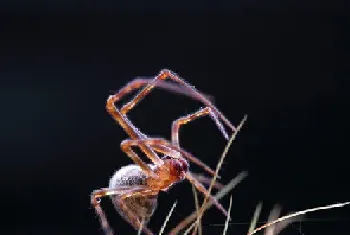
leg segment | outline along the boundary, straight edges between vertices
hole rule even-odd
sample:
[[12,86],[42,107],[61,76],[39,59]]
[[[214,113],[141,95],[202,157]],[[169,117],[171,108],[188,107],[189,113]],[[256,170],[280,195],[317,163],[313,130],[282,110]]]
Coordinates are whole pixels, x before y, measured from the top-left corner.
[[[127,145],[127,143],[123,141],[121,144],[121,148],[123,152],[124,152],[132,159],[135,164],[139,165],[142,170],[148,175],[152,175],[152,176],[156,177],[149,165],[147,164],[143,161],[141,159],[132,149],[130,145]],[[152,160],[151,156],[148,157]]]
[[159,193],[148,189],[141,188],[133,189],[127,189],[102,189],[93,191],[91,195],[91,203],[94,207],[96,212],[99,217],[101,225],[106,235],[114,235],[113,231],[109,225],[107,218],[103,210],[100,205],[100,198],[107,196],[111,196],[116,195],[120,196],[120,200],[118,200],[118,205],[128,219],[128,220],[135,229],[141,228],[139,227],[142,226],[142,230],[148,235],[153,235],[153,232],[149,230],[146,226],[141,224],[137,217],[131,212],[123,201],[125,198],[133,196],[142,196],[155,195]]
[[[150,83],[134,97],[131,101],[126,104],[120,109],[122,114],[126,114],[130,110],[148,94],[149,94],[154,87],[162,81],[168,78],[186,88],[188,90],[186,91],[177,92],[181,89],[175,89],[175,92],[182,93],[192,97],[192,98],[202,102],[206,106],[210,107],[217,116],[222,119],[224,123],[233,131],[237,130],[224,115],[212,104],[208,98],[192,86],[186,82],[170,70],[164,69],[153,79],[154,80]],[[124,88],[121,95],[122,96],[134,89],[136,89],[129,85]],[[163,89],[164,88],[170,90],[174,90],[175,86],[171,86],[173,87],[163,85]],[[162,87],[162,85],[158,86]]]
[[216,115],[209,106],[201,109],[196,112],[180,118],[174,121],[172,125],[172,144],[176,146],[179,146],[179,129],[181,125],[184,125],[191,121],[195,120],[200,117],[205,115],[209,115],[215,123],[225,138],[226,139],[228,140],[228,136],[224,128],[221,123],[218,119]]
[[100,205],[99,200],[100,199],[91,194],[91,204],[93,205],[97,215],[98,215],[100,222],[101,225],[103,230],[106,235],[112,235],[114,234],[113,231],[109,225],[107,218],[101,206]]
[[228,215],[227,211],[224,208],[216,199],[216,198],[209,194],[209,193],[206,188],[205,188],[203,184],[202,184],[192,176],[190,172],[187,172],[186,174],[186,178],[190,181],[192,185],[194,185],[197,189],[198,190],[210,199],[219,210],[227,217]]
[[[110,96],[109,97],[107,101],[106,108],[109,113],[113,118],[116,122],[117,121],[120,125],[125,131],[132,139],[142,139],[147,137],[147,136],[137,129],[126,116],[121,113],[119,109],[115,107],[114,103],[120,99],[122,95],[125,95],[127,90],[126,88],[125,88],[121,90],[121,91],[114,95]],[[142,144],[141,143],[140,147],[143,152],[151,159],[154,164],[160,164],[161,162],[160,158],[158,156],[149,146]]]
[[[177,94],[180,94],[188,96],[194,99],[198,99],[198,97],[194,96],[193,92],[189,91],[185,89],[179,84],[162,80],[158,80],[156,84],[155,85],[156,87],[164,89]],[[140,88],[146,85],[150,85],[154,82],[154,78],[150,79],[151,78],[136,78],[123,87],[119,92],[121,97],[122,97],[128,94],[132,91]],[[206,99],[210,101],[211,102],[213,102],[214,98],[212,96],[208,95],[204,95]],[[125,114],[131,109],[126,107],[124,108],[123,106],[122,110],[127,109],[125,113],[123,112],[121,113]]]
[[179,147],[173,145],[166,140],[165,139],[155,138],[150,138],[146,139],[141,139],[131,140],[129,139],[122,141],[122,145],[124,145],[126,149],[132,146],[136,146],[147,145],[151,147],[155,150],[166,155],[177,157],[177,154],[175,156],[174,153],[180,153],[183,157],[184,157],[188,159],[192,162],[200,166],[209,173],[213,175],[215,173],[211,168],[188,152]]
[[[208,185],[209,186],[211,184],[212,178],[198,173],[191,172],[191,176],[195,178],[198,181],[204,185]],[[220,190],[225,187],[224,186],[223,184],[219,182],[215,182],[215,185],[214,183],[213,188],[218,189],[216,190]]]
[[112,228],[110,227],[105,213],[100,205],[100,199],[108,195],[108,193],[113,193],[116,195],[120,193],[120,192],[116,190],[104,189],[98,189],[100,190],[96,190],[91,193],[91,203],[95,210],[98,216],[103,230],[106,235],[114,235]]

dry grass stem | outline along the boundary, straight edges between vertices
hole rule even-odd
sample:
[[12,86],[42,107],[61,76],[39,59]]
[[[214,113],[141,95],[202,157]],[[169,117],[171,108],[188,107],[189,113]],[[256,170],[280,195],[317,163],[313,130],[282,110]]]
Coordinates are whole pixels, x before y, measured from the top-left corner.
[[203,201],[202,206],[198,214],[197,221],[197,226],[195,229],[198,227],[198,223],[201,218],[202,217],[205,210],[205,205],[208,201],[209,197],[208,197],[211,193],[212,188],[216,181],[218,174],[219,170],[220,170],[224,160],[230,148],[238,133],[247,119],[247,115],[246,114],[240,123],[237,127],[235,132],[232,134],[230,139],[229,140],[227,145],[226,145],[219,161],[216,168],[215,174],[212,180],[208,190],[208,194],[205,197]]
[[224,235],[227,233],[229,223],[231,210],[232,204],[232,196],[230,196],[230,199],[228,211],[228,215],[226,220],[224,229],[223,234]]
[[186,229],[183,235],[188,235],[191,230],[195,227],[196,223],[195,223],[191,224],[191,225],[188,229],[187,227],[187,231]]
[[141,235],[142,233],[143,228],[144,224],[144,217],[141,222],[141,226],[139,227],[137,235]]
[[[295,221],[300,221],[302,220],[304,216],[302,215],[294,217],[293,217],[280,222],[266,229],[265,235],[271,235],[278,234],[285,228],[292,223],[297,222]],[[268,222],[276,220],[280,215],[281,210],[279,206],[275,206],[272,210],[268,219]]]
[[254,213],[248,232],[248,233],[252,233],[256,227],[256,225],[258,221],[262,208],[262,203],[260,202],[256,207]]
[[159,235],[162,235],[165,229],[166,225],[170,218],[173,212],[173,211],[175,208],[177,204],[177,200],[173,205],[167,216],[161,229],[159,233]]
[[[275,205],[273,209],[272,209],[268,218],[268,221],[273,221],[277,219],[280,215],[281,211],[281,207],[279,205]],[[272,235],[277,234],[276,230],[276,226],[275,225],[271,225],[273,226],[268,227],[265,232],[265,235]],[[287,219],[286,221],[288,221]]]
[[[192,184],[192,189],[195,201],[195,203],[197,215],[198,216],[200,206],[199,208],[199,206],[198,195],[195,187]],[[198,235],[202,235],[202,229],[201,220],[199,220],[198,225],[199,223],[198,228]],[[194,233],[193,235],[195,235]]]
[[[241,172],[234,178],[222,189],[214,196],[216,200],[219,200],[229,193],[232,189],[236,187],[243,179],[247,177],[248,173],[246,172]],[[187,217],[182,221],[174,228],[171,230],[170,235],[174,235],[179,234],[180,231],[184,229],[197,218],[197,211],[194,211],[192,214]],[[212,202],[208,202],[205,206],[205,210],[209,209],[213,204]],[[194,222],[191,226],[195,226]]]
[[[198,235],[202,235],[202,230],[201,219],[205,211],[215,204],[211,201],[209,201],[209,196],[216,183],[216,179],[220,177],[218,175],[229,149],[246,120],[248,116],[244,116],[241,122],[237,127],[235,132],[231,136],[226,146],[216,167],[215,173],[210,183],[207,196],[206,194],[201,207],[199,207],[199,202],[196,189],[192,186],[196,209],[193,213],[180,222],[177,226],[170,231],[169,235],[174,235],[178,234],[190,224],[191,224],[182,235],[188,235],[193,229],[192,235],[195,235],[198,230]],[[339,203],[298,211],[278,218],[282,209],[278,206],[274,206],[270,213],[267,223],[257,228],[256,227],[262,208],[262,203],[260,202],[256,207],[254,213],[247,235],[253,235],[266,228],[265,235],[271,235],[278,234],[287,226],[292,223],[301,219],[301,217],[307,213],[317,211],[343,207],[350,204],[350,202]],[[241,172],[217,193],[214,198],[218,201],[226,195],[249,174],[246,172]],[[232,195],[230,199],[227,217],[225,223],[222,235],[226,235],[228,229],[232,204]],[[176,206],[177,202],[175,202],[169,212],[159,233],[159,235],[163,234],[166,226]],[[141,235],[143,223],[138,231],[138,235]]]
[[283,216],[271,222],[269,222],[257,228],[253,231],[249,233],[248,234],[248,235],[252,235],[258,232],[259,231],[271,226],[275,224],[297,216],[303,215],[310,212],[322,210],[328,210],[330,209],[343,207],[349,204],[350,204],[350,202],[346,202],[344,203],[338,203],[325,206],[308,209],[296,212],[289,215]]

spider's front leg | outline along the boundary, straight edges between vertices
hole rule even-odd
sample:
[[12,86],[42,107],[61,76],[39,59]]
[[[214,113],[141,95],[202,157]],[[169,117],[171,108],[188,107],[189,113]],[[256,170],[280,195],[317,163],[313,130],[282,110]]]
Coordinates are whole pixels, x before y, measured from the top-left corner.
[[172,80],[186,88],[189,92],[193,94],[194,99],[200,101],[206,106],[210,107],[217,116],[233,131],[236,131],[236,129],[226,117],[212,104],[208,98],[207,98],[199,91],[193,86],[192,86],[173,72],[167,69],[163,69],[156,78],[163,79],[170,78],[168,79]]
[[[178,76],[173,72],[167,69],[162,69],[159,73],[152,81],[145,79],[136,79],[121,89],[117,94],[110,97],[110,98],[113,103],[118,101],[124,96],[129,93],[133,90],[139,88],[145,84],[147,84],[133,99],[120,108],[120,113],[124,115],[126,114],[133,108],[143,99],[156,87],[158,87],[181,94],[183,94],[201,102],[206,106],[210,107],[213,113],[217,116],[233,131],[237,130],[226,117],[211,103],[210,99],[196,89]],[[165,82],[166,79],[170,79],[181,86],[178,86]],[[218,118],[214,117],[216,118],[216,122],[220,122]]]

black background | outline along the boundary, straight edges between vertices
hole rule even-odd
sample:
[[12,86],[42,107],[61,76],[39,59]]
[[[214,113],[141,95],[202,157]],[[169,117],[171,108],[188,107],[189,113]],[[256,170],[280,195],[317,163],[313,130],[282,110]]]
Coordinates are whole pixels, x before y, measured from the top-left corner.
[[[2,184],[1,234],[92,234],[103,234],[89,201],[90,191],[107,186],[109,178],[117,168],[132,163],[120,149],[120,142],[128,137],[105,111],[106,97],[137,76],[154,76],[164,67],[176,72],[200,90],[215,97],[215,104],[236,125],[248,113],[248,120],[231,149],[221,172],[222,180],[225,184],[242,170],[247,170],[250,176],[233,191],[232,223],[228,234],[245,234],[255,206],[260,201],[264,202],[263,221],[275,202],[282,205],[283,213],[349,200],[348,178],[348,157],[349,105],[347,83],[347,42],[348,12],[345,4],[310,1],[237,1],[233,3],[201,1],[164,3],[160,2],[76,1],[56,3],[11,1],[1,3],[0,55],[1,153],[2,159],[0,172]],[[196,110],[200,104],[185,97],[156,90],[129,114],[136,126],[149,135],[170,138],[170,128],[172,120]],[[182,128],[180,139],[183,147],[214,168],[226,142],[209,118],[204,118]],[[192,193],[188,183],[183,183],[160,195],[160,205],[149,226],[155,231],[159,229],[173,202],[178,199],[178,204],[169,226],[173,226],[193,210]],[[344,234],[348,219],[349,208],[311,214],[301,225],[303,234]],[[205,234],[221,234],[225,218],[212,208],[203,219]],[[104,200],[103,205],[117,234],[137,234],[114,211],[108,202]],[[299,234],[299,223],[287,228],[282,234]],[[228,207],[227,198],[221,202]]]

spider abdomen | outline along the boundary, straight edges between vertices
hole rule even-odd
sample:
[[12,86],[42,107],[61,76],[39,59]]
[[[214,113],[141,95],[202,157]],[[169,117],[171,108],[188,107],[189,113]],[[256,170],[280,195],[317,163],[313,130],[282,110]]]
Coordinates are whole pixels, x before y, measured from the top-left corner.
[[[124,191],[126,187],[130,186],[130,190],[131,189],[138,185],[142,186],[146,186],[146,180],[147,176],[141,169],[138,165],[128,165],[115,172],[109,183],[109,188],[115,189],[122,188]],[[157,206],[157,195],[153,196],[154,195],[148,196],[132,195],[122,200],[122,201],[131,213],[138,218],[139,222],[143,221],[146,223],[149,221],[155,210]],[[127,221],[132,224],[133,224],[129,217],[124,210],[120,207],[121,197],[118,195],[110,196],[115,208],[120,215]]]
[[[144,223],[148,223],[154,212],[157,207],[157,201],[158,197],[156,195],[154,196],[132,196],[124,199],[123,201],[128,208],[130,212],[131,212],[138,218],[139,222],[145,221],[144,222]],[[134,224],[132,222],[125,212],[120,208],[119,204],[119,200],[118,196],[111,197],[111,198],[115,208],[120,215],[128,222],[132,224]]]
[[123,167],[114,173],[113,177],[110,180],[109,184],[109,188],[117,188],[120,186],[131,186],[142,185],[146,185],[146,180],[147,176],[146,175],[141,169],[138,165],[128,165]]

